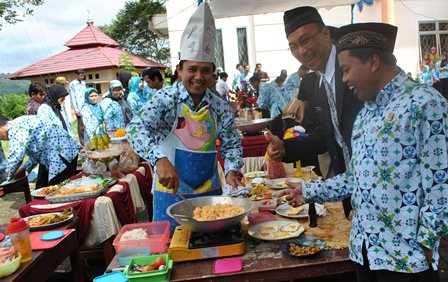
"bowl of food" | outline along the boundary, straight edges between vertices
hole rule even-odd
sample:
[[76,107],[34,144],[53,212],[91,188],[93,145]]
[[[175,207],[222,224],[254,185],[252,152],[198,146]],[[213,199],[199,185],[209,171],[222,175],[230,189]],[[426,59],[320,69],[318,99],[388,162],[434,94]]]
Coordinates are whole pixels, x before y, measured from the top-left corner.
[[[181,225],[195,232],[207,232],[211,233],[215,232],[219,232],[240,223],[249,212],[253,209],[254,205],[252,201],[246,199],[221,196],[205,196],[188,199],[189,203],[184,200],[176,203],[168,207],[166,211],[169,216],[173,218]],[[196,207],[192,214],[191,204]]]
[[240,120],[237,124],[237,128],[244,134],[252,135],[260,133],[262,130],[269,126],[269,125],[272,120],[271,118],[262,118],[264,119],[244,120]]
[[5,277],[15,272],[20,266],[20,261],[22,257],[20,253],[13,247],[9,247],[11,248],[0,248],[0,278]]
[[297,238],[283,242],[280,246],[281,251],[286,255],[294,257],[307,258],[316,255],[326,248],[326,244],[323,240],[318,237],[312,236],[302,236]]

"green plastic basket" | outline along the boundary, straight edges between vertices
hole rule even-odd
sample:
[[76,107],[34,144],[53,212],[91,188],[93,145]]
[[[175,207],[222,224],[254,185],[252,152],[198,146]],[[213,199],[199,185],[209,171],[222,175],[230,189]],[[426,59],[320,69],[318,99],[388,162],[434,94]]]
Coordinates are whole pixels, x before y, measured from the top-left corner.
[[[173,261],[169,258],[168,254],[156,254],[158,255],[147,256],[135,258],[132,258],[129,264],[125,267],[124,274],[128,278],[130,282],[150,281],[151,282],[161,282],[168,281],[170,272],[173,266]],[[152,265],[157,258],[162,257],[166,260],[166,268],[162,270],[157,270],[141,273],[129,274],[130,267],[135,264],[146,265]]]

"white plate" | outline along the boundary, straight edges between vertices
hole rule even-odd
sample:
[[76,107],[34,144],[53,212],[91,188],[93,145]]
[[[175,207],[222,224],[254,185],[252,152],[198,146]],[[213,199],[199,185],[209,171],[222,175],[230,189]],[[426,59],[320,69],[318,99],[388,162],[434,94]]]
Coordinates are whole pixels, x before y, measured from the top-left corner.
[[101,184],[108,180],[112,181],[107,185],[110,186],[116,183],[116,179],[114,182],[111,178],[93,177],[87,176],[88,177],[83,177],[70,181],[62,186],[62,188],[68,188],[84,186]]
[[271,241],[276,240],[280,240],[297,237],[306,230],[301,224],[297,222],[287,221],[269,221],[263,223],[252,226],[249,228],[248,233],[251,236],[258,239]]
[[[309,205],[307,204],[304,205],[304,209],[302,211],[295,215],[288,215],[287,212],[294,208],[288,204],[290,203],[286,202],[276,208],[276,213],[284,217],[293,218],[306,218],[308,217],[308,213]],[[326,207],[322,204],[315,204],[316,212],[318,215],[323,213]]]
[[126,136],[121,136],[123,137],[113,137],[109,139],[112,141],[119,141],[126,140]]
[[267,181],[266,184],[267,187],[273,189],[281,189],[290,188],[287,184],[286,186],[286,181],[289,180],[292,182],[296,182],[303,183],[305,182],[301,179],[299,178],[277,178],[279,179],[275,179]]
[[[73,218],[73,214],[70,214],[68,218],[59,222],[54,223],[40,226],[30,226],[30,231],[34,231],[41,230],[49,229],[57,227],[63,225],[68,222]],[[57,212],[53,213],[48,213],[36,215],[29,216],[24,218],[23,219],[28,222],[30,220],[35,217],[52,214],[61,214],[60,212]]]

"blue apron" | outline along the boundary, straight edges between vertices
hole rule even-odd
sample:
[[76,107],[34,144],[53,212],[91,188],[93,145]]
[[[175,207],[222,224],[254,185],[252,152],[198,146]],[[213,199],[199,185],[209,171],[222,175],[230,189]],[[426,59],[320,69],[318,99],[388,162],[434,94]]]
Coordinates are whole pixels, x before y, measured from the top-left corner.
[[[179,184],[178,193],[182,193],[185,198],[191,198],[209,195],[221,195],[222,191],[217,170],[217,154],[215,142],[216,138],[216,124],[208,106],[204,107],[197,112],[193,112],[185,103],[178,106],[174,125],[170,133],[159,147],[176,169],[179,179]],[[166,208],[173,204],[183,199],[172,193],[172,189],[168,189],[158,182],[158,175],[156,170],[153,183],[154,205],[154,221],[170,220],[171,224],[171,233],[173,233],[175,227],[179,225],[176,221],[167,215]]]

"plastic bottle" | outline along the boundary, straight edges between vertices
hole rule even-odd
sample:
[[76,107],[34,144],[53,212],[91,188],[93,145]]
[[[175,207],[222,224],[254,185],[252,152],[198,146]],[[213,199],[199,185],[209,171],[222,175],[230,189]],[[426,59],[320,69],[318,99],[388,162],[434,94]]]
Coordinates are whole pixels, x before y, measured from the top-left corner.
[[317,214],[316,210],[315,205],[314,203],[309,203],[309,208],[308,212],[309,220],[309,227],[317,227]]
[[13,245],[18,249],[22,256],[21,263],[27,262],[32,259],[32,250],[30,242],[29,233],[29,224],[21,218],[12,217],[9,221],[7,227],[6,232],[9,236]]

